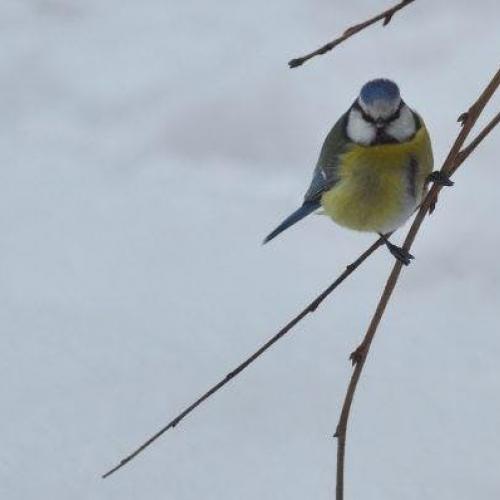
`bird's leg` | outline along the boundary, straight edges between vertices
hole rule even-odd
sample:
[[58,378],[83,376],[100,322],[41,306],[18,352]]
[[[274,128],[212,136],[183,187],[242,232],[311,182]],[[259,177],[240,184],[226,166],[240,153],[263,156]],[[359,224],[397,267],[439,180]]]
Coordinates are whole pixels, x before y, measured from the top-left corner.
[[426,181],[428,182],[432,182],[439,185],[444,186],[453,186],[454,184],[449,177],[449,176],[444,173],[440,171],[433,171],[432,173],[428,175]]
[[405,265],[409,265],[414,256],[410,254],[407,250],[394,244],[390,242],[386,234],[379,233],[380,237],[383,239],[385,244],[392,255],[398,260]]

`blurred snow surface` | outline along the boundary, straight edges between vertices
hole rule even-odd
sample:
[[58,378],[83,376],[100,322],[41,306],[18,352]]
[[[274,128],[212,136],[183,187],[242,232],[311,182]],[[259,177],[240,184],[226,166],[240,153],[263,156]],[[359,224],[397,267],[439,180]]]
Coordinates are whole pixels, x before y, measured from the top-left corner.
[[[192,1],[4,0],[0,5],[0,288],[2,333],[0,337],[0,498],[7,500],[121,500],[330,499],[334,487],[335,441],[331,438],[351,368],[346,358],[362,337],[393,260],[381,250],[312,316],[235,381],[119,473],[103,482],[99,476],[269,337],[374,240],[373,236],[344,231],[322,217],[312,217],[264,248],[261,238],[300,202],[325,133],[354,98],[363,82],[378,75],[396,78],[408,103],[423,114],[433,137],[438,165],[458,132],[457,116],[471,104],[499,65],[498,1],[417,2],[396,15],[388,28],[374,27],[334,51],[291,72],[285,62],[310,50],[391,3],[384,1]],[[455,187],[444,192],[435,214],[425,224],[413,249],[417,260],[405,271],[382,323],[354,403],[347,448],[346,487],[347,499],[500,499],[500,348],[499,325],[499,131],[495,131],[457,174]],[[493,99],[486,117],[499,110],[500,98]]]

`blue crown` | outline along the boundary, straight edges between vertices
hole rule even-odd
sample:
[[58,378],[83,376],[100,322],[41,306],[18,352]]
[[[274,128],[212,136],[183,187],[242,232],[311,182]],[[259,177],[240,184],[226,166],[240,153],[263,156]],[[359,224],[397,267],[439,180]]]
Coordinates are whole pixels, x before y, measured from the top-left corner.
[[361,100],[369,106],[378,100],[393,101],[400,98],[400,94],[398,86],[391,80],[380,78],[367,82],[362,88],[360,92]]

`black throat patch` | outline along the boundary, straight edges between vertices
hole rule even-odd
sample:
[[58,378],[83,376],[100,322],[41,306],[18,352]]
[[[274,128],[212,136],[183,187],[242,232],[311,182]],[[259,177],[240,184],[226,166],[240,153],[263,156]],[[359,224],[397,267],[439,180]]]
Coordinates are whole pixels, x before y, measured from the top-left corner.
[[399,144],[399,141],[386,133],[385,128],[377,128],[376,131],[376,135],[374,139],[371,143],[371,145],[384,144]]

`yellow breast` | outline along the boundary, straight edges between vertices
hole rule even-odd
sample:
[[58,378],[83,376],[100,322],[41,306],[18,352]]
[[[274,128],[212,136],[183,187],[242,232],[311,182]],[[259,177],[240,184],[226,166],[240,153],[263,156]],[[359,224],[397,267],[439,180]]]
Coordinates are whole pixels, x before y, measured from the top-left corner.
[[321,202],[326,214],[339,224],[355,230],[386,233],[397,228],[411,215],[422,198],[426,178],[433,168],[432,153],[430,142],[426,129],[423,125],[412,140],[404,143],[369,146],[354,145],[340,159],[338,170],[339,180],[331,190],[324,193]]

